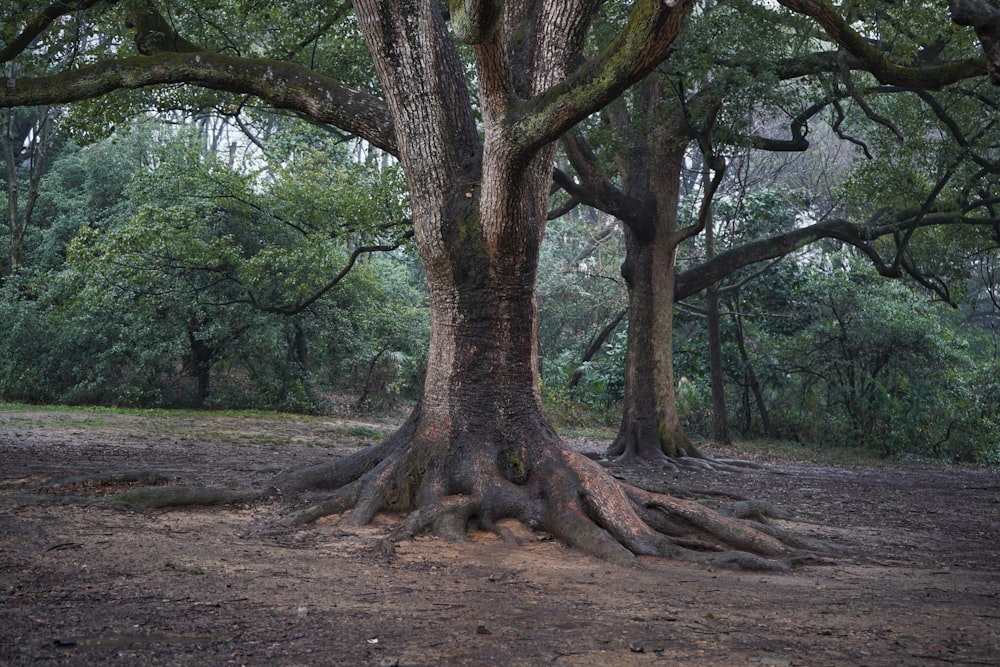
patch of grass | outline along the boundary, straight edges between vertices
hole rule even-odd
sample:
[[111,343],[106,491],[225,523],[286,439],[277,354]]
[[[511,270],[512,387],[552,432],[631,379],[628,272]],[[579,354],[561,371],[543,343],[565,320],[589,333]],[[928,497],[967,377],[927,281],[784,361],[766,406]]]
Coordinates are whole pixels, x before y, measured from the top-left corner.
[[379,439],[383,436],[378,430],[373,427],[365,425],[356,425],[347,428],[347,434],[358,437],[374,439]]
[[[276,450],[286,446],[294,439],[289,430],[321,447],[341,444],[346,437],[381,440],[392,427],[391,422],[383,425],[361,423],[324,415],[305,415],[258,410],[213,410],[124,408],[100,406],[41,405],[0,401],[0,415],[7,424],[23,429],[82,427],[117,431],[143,431],[180,439],[264,446]],[[871,448],[859,447],[851,448],[829,447],[785,440],[767,439],[740,440],[730,447],[718,447],[702,439],[693,438],[702,451],[715,456],[851,466],[949,465],[943,461],[904,453],[887,459]],[[598,420],[582,420],[558,423],[557,430],[562,436],[607,445],[614,440],[618,427],[600,424]],[[4,417],[3,412],[18,414]]]
[[295,441],[310,442],[319,446],[339,446],[358,438],[380,441],[393,424],[365,423],[323,415],[305,415],[255,410],[212,410],[121,408],[98,406],[51,406],[14,403],[0,403],[0,421],[14,428],[24,430],[89,430],[140,437],[144,434],[186,442],[212,442],[264,447],[273,450],[282,449]]
[[899,461],[892,461],[880,456],[874,450],[859,447],[855,448],[824,447],[806,443],[785,440],[765,439],[736,441],[731,447],[721,448],[709,444],[697,443],[703,450],[713,454],[736,458],[745,457],[756,459],[775,461],[792,461],[832,465],[877,467],[881,466],[898,465]]
[[138,408],[107,406],[87,406],[43,405],[8,402],[0,402],[0,411],[60,413],[83,415],[105,415],[115,415],[149,417],[163,417],[192,419],[217,417],[289,421],[308,421],[320,417],[273,411],[246,409],[205,410],[157,408]]
[[583,424],[579,425],[564,425],[557,429],[560,435],[571,438],[577,438],[610,444],[615,438],[617,434],[617,428],[600,425],[590,425]]

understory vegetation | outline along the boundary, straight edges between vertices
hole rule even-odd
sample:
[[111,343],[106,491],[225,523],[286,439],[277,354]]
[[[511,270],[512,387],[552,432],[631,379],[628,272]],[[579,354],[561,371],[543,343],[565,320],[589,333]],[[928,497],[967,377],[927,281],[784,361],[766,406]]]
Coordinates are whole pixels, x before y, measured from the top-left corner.
[[[205,118],[199,123],[136,122],[129,131],[79,145],[70,131],[53,140],[16,274],[6,265],[0,289],[0,399],[30,403],[174,408],[263,409],[305,413],[387,412],[413,403],[419,393],[430,326],[420,262],[410,244],[404,185],[396,167],[317,130],[276,130],[265,151],[251,150]],[[885,280],[852,250],[831,242],[788,257],[765,272],[745,270],[730,277],[722,293],[722,352],[729,423],[739,439],[794,443],[809,450],[862,449],[878,457],[1000,464],[1000,334],[996,253],[962,252],[962,239],[949,239],[956,309],[913,282]],[[548,224],[539,277],[541,388],[549,416],[563,431],[616,426],[621,417],[627,317],[625,284],[619,271],[625,247],[622,232],[611,217],[580,207]],[[713,411],[705,313],[700,296],[680,302],[675,319],[675,371],[678,405],[685,427],[694,437],[711,438]],[[765,188],[751,194],[730,192],[717,201],[721,243],[735,243],[793,226],[811,210],[804,192],[785,197]],[[695,259],[705,250],[695,245],[678,255]],[[10,227],[1,226],[0,243],[9,246]]]

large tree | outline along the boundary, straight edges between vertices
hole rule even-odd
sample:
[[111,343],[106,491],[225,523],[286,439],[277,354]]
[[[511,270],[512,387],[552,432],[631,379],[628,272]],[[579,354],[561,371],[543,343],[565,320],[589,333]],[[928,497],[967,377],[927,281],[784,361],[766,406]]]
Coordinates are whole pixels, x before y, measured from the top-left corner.
[[[407,176],[416,242],[426,268],[432,314],[428,369],[421,400],[409,419],[391,438],[328,467],[285,475],[276,484],[285,493],[313,484],[333,489],[329,500],[293,516],[291,522],[349,510],[348,523],[365,524],[381,510],[408,510],[395,538],[423,530],[459,539],[471,523],[503,533],[501,521],[510,518],[546,530],[567,543],[612,560],[629,563],[636,554],[678,554],[683,547],[742,550],[781,559],[797,552],[770,532],[707,510],[701,505],[623,485],[589,459],[564,448],[544,418],[539,397],[534,289],[539,248],[543,236],[556,140],[578,122],[611,102],[667,58],[690,2],[686,0],[639,0],[629,3],[605,3],[600,0],[452,0],[446,12],[437,0],[355,0],[353,13],[378,75],[380,94],[361,91],[335,79],[307,45],[342,17],[335,11],[320,16],[300,39],[279,40],[294,47],[265,58],[233,53],[266,54],[274,46],[268,19],[259,21],[265,36],[237,45],[233,33],[214,51],[174,27],[204,12],[177,2],[170,14],[161,14],[150,0],[119,2],[139,55],[118,44],[103,49],[86,62],[51,74],[11,67],[0,91],[0,107],[74,102],[125,89],[184,83],[258,98],[358,136],[397,156]],[[35,49],[56,48],[69,23],[114,20],[123,14],[106,3],[82,0],[20,11],[5,24],[0,61],[11,64]],[[587,53],[588,34],[606,4],[627,12],[627,18],[605,48]],[[460,54],[467,47],[475,66],[471,74]],[[206,21],[204,35],[209,38],[220,22]],[[202,496],[177,492],[172,501]]]
[[[625,459],[670,460],[702,458],[682,429],[676,403],[672,353],[672,312],[675,301],[715,287],[718,281],[754,263],[775,259],[820,239],[833,238],[859,247],[887,277],[910,275],[922,280],[919,269],[906,261],[915,230],[926,225],[996,225],[989,198],[939,189],[906,201],[890,201],[884,193],[872,188],[869,203],[880,212],[869,218],[836,216],[768,238],[753,238],[678,275],[675,270],[678,248],[706,230],[712,197],[725,174],[724,150],[803,151],[810,149],[809,127],[825,120],[846,141],[861,142],[841,129],[851,115],[865,119],[868,133],[901,133],[902,114],[914,115],[914,101],[934,120],[915,127],[914,133],[939,132],[947,124],[959,133],[955,140],[977,160],[969,129],[954,112],[969,91],[926,92],[985,73],[982,59],[970,57],[966,35],[944,35],[945,21],[939,10],[924,8],[926,15],[894,17],[887,10],[858,16],[881,41],[865,40],[826,3],[788,0],[780,4],[817,19],[815,24],[775,7],[752,7],[750,3],[702,3],[682,36],[673,57],[619,101],[603,111],[605,124],[568,135],[563,143],[574,173],[556,172],[556,181],[574,198],[618,217],[625,227],[626,257],[621,270],[629,288],[629,329],[623,414],[619,434],[607,453]],[[693,144],[706,168],[700,210],[685,221],[679,214],[682,177]],[[785,135],[764,136],[754,128],[754,119],[768,116],[788,124]],[[906,104],[896,104],[896,122],[875,111],[877,97],[906,96]],[[889,53],[915,51],[908,66],[892,64]],[[983,173],[973,178],[984,184],[993,172],[976,168]],[[713,33],[727,36],[717,45],[707,41]],[[614,127],[615,138],[601,140]],[[892,240],[877,247],[883,236]],[[935,46],[921,46],[925,38]]]

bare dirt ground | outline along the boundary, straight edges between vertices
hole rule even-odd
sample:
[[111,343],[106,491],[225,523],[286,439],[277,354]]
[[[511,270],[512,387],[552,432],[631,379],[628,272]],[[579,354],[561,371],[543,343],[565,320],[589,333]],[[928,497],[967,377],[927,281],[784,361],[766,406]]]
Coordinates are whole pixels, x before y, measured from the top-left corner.
[[[541,535],[519,548],[482,533],[459,545],[422,537],[399,544],[393,561],[371,548],[393,519],[367,529],[344,531],[333,517],[295,532],[274,530],[274,521],[290,508],[281,502],[136,513],[114,509],[99,498],[121,487],[67,482],[42,494],[31,489],[38,481],[85,473],[154,470],[180,482],[263,487],[277,470],[331,460],[367,443],[373,428],[386,434],[392,424],[363,424],[320,418],[126,415],[84,411],[0,410],[0,664],[137,665],[568,665],[605,667],[643,665],[1000,665],[1000,472],[950,467],[843,467],[772,461],[759,471],[674,474],[655,468],[612,469],[616,475],[633,481],[719,490],[770,501],[796,515],[787,525],[838,544],[845,554],[830,565],[801,567],[786,573],[737,572],[646,558],[639,569],[618,568],[566,549]],[[598,452],[605,443],[570,441],[571,447]]]

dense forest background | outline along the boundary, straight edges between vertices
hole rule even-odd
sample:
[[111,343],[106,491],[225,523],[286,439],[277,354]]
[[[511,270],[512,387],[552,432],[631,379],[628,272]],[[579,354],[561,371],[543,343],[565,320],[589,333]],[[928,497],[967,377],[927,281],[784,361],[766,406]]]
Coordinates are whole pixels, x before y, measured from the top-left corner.
[[[429,322],[420,263],[410,246],[404,183],[392,161],[343,138],[276,118],[259,119],[253,130],[221,115],[147,115],[106,136],[90,137],[79,118],[54,109],[5,111],[7,159],[2,197],[9,216],[0,240],[9,249],[16,224],[30,214],[16,271],[4,256],[0,320],[0,396],[7,401],[154,407],[255,408],[306,412],[389,411],[415,399],[422,376]],[[737,273],[721,286],[723,355],[730,426],[744,438],[769,437],[825,447],[866,447],[883,456],[943,458],[980,463],[1000,462],[1000,258],[953,233],[939,240],[955,308],[921,284],[882,279],[854,249],[832,241],[812,246],[771,265]],[[619,270],[623,255],[622,229],[613,217],[579,206],[548,224],[539,288],[543,390],[550,416],[560,425],[614,425],[619,418],[625,345],[625,289]],[[778,163],[744,151],[714,202],[715,242],[723,247],[789,229],[860,196],[866,164],[833,138],[829,139],[822,166],[801,156]],[[712,412],[704,303],[696,296],[677,305],[675,357],[679,404],[685,427],[693,434],[711,434]],[[696,160],[692,159],[685,211],[691,216],[700,194]],[[704,256],[704,243],[691,243],[680,252],[679,266]],[[21,138],[12,129],[31,127]]]
[[[717,417],[742,438],[773,438],[823,447],[861,447],[883,456],[1000,464],[1000,230],[996,222],[997,93],[981,75],[942,90],[912,92],[863,80],[846,57],[783,60],[796,45],[816,43],[816,27],[792,15],[781,15],[782,32],[743,20],[748,13],[775,13],[759,7],[734,11],[708,3],[692,19],[657,92],[676,106],[644,119],[613,108],[579,129],[596,152],[594,172],[614,162],[621,147],[683,111],[684,123],[679,228],[705,226],[677,248],[678,272],[760,241],[839,219],[877,230],[860,245],[829,237],[726,274],[720,283],[676,303],[673,342],[677,402],[685,431],[711,439],[721,433]],[[393,158],[358,139],[244,98],[180,85],[62,105],[0,110],[2,148],[0,252],[0,400],[21,402],[152,407],[251,408],[316,413],[395,410],[416,400],[426,364],[429,316],[422,266],[413,247],[405,179]],[[629,299],[621,272],[628,236],[622,221],[554,188],[538,283],[542,391],[548,415],[558,426],[616,425],[622,416]],[[946,23],[939,8],[927,7],[884,23],[881,36],[905,60],[976,50],[970,31],[954,28],[941,43],[924,39]],[[375,87],[372,70],[350,22],[338,16],[295,50],[301,57],[330,58],[333,68],[358,87]],[[59,31],[51,53],[75,59],[81,47],[115,52],[126,40],[106,31],[88,37]],[[583,138],[564,141],[557,172],[584,177]],[[292,15],[270,17],[262,29],[277,49],[303,26]],[[223,29],[197,12],[170,17],[210,41],[222,39]],[[40,61],[28,49],[26,63],[41,70],[66,64]],[[642,90],[621,104],[639,109]],[[711,166],[724,154],[727,169]]]

